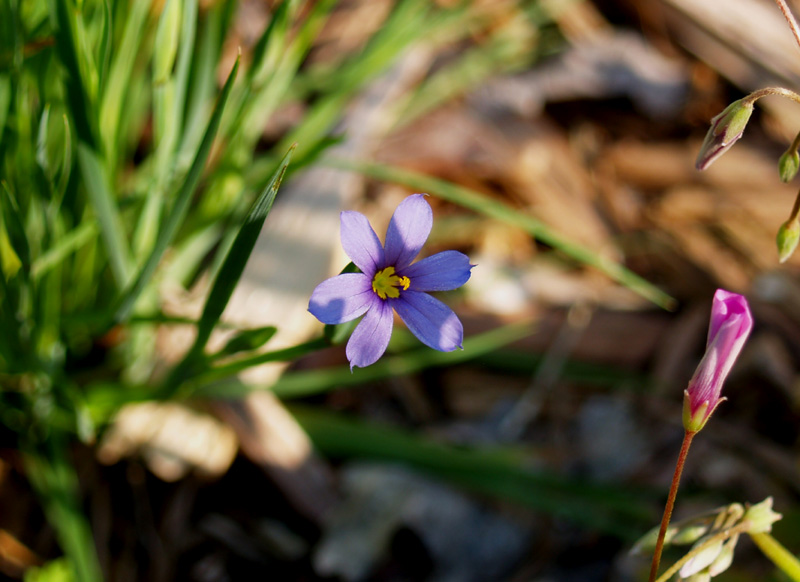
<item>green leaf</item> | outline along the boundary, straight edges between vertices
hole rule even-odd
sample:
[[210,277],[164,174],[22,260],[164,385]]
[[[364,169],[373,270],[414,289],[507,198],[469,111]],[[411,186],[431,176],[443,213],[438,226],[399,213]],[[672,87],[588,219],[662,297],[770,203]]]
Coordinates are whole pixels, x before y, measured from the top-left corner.
[[295,147],[291,147],[284,157],[267,186],[254,203],[240,228],[236,237],[216,277],[205,305],[198,327],[198,334],[195,344],[197,350],[203,348],[229,300],[243,272],[266,218],[272,207],[284,174],[288,165]]
[[24,228],[23,221],[19,208],[6,183],[2,182],[0,189],[0,209],[3,215],[1,221],[8,235],[8,241],[19,260],[26,273],[30,268],[30,248],[26,232]]
[[62,263],[67,257],[96,236],[99,230],[98,224],[86,221],[82,223],[74,229],[58,238],[56,242],[46,251],[39,256],[33,263],[31,267],[31,277],[35,280],[39,278],[56,266]]
[[101,34],[101,43],[98,52],[98,91],[102,96],[110,64],[110,55],[113,41],[112,37],[113,29],[112,14],[109,0],[102,0],[103,14],[103,20]]
[[152,277],[163,254],[172,241],[184,219],[190,202],[210,153],[223,111],[239,67],[240,58],[237,58],[219,97],[203,138],[188,173],[183,182],[172,207],[165,219],[152,251],[133,282],[121,296],[113,313],[111,324],[121,322],[129,315],[136,301]]
[[131,278],[131,258],[123,224],[115,198],[111,191],[110,182],[103,164],[97,154],[84,143],[78,142],[78,161],[89,198],[100,225],[100,229],[117,286],[121,289],[128,285]]
[[[93,108],[91,98],[90,84],[85,77],[90,57],[86,52],[79,50],[77,37],[84,38],[76,30],[77,26],[73,12],[69,8],[70,3],[65,0],[50,0],[50,17],[56,41],[56,48],[55,53],[63,64],[66,70],[66,81],[68,102],[75,124],[78,138],[94,149],[97,144],[95,119],[92,115]],[[84,68],[79,64],[84,62]]]
[[34,489],[40,498],[49,523],[54,527],[58,541],[72,569],[75,582],[101,582],[102,578],[90,527],[81,507],[77,474],[69,461],[65,436],[52,429],[45,444],[40,447],[26,446],[23,455],[26,473]]
[[4,140],[2,140],[11,102],[12,94],[11,80],[9,75],[0,72],[0,144]]
[[527,336],[532,332],[531,325],[526,322],[512,324],[463,339],[463,349],[452,352],[440,352],[424,346],[398,355],[386,356],[371,366],[351,372],[349,366],[286,373],[271,386],[248,386],[235,379],[225,380],[250,367],[273,361],[289,361],[303,355],[329,346],[328,342],[322,338],[292,347],[238,360],[229,364],[215,367],[193,380],[201,394],[210,397],[230,396],[266,389],[273,391],[278,397],[287,399],[303,397],[365,383],[417,372],[435,366],[455,365],[490,353],[512,342]]
[[238,353],[256,350],[266,344],[274,335],[277,331],[277,328],[273,326],[267,326],[258,328],[242,330],[238,332],[227,342],[225,346],[214,355],[214,358],[218,358],[233,355]]
[[24,582],[74,582],[75,579],[72,573],[72,569],[68,560],[64,558],[60,558],[55,560],[50,561],[39,567],[32,567],[25,571],[24,578]]
[[291,148],[284,157],[266,188],[254,203],[239,230],[214,281],[199,322],[195,342],[184,358],[173,370],[163,385],[165,390],[169,393],[178,389],[182,382],[193,372],[193,368],[201,358],[203,350],[214,328],[217,324],[239,280],[262,228],[264,222],[272,207],[283,176],[291,158],[294,148]]
[[401,462],[479,493],[490,495],[628,539],[635,540],[653,517],[646,498],[619,487],[569,479],[544,470],[528,469],[529,461],[516,449],[454,447],[423,438],[410,432],[363,422],[308,407],[292,405],[290,411],[312,440],[316,448],[325,455],[341,458],[364,458],[394,463]]
[[113,164],[116,158],[118,143],[117,135],[119,131],[121,112],[125,104],[134,64],[139,52],[145,24],[149,9],[151,5],[151,0],[141,0],[134,2],[117,4],[120,6],[124,4],[129,5],[129,10],[124,19],[125,23],[121,42],[111,64],[100,105],[100,129],[106,153]]
[[153,61],[153,85],[159,85],[165,82],[171,75],[178,48],[182,6],[181,0],[166,0],[159,20],[156,34]]

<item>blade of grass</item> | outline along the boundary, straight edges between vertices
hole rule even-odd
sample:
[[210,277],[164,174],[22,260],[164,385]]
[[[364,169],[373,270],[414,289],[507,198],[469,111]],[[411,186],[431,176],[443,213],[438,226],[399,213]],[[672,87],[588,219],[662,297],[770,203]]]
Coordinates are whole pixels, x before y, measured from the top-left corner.
[[102,0],[103,16],[103,21],[101,33],[101,43],[98,52],[98,91],[101,96],[104,90],[110,64],[110,57],[113,40],[112,36],[113,32],[113,26],[111,8],[109,0]]
[[202,350],[228,302],[240,278],[265,221],[272,207],[282,180],[291,159],[294,146],[285,155],[268,184],[253,204],[249,212],[240,228],[231,248],[224,261],[214,282],[199,322],[195,347],[196,351]]
[[166,390],[176,390],[197,359],[201,357],[203,350],[220,318],[241,276],[265,221],[272,207],[282,180],[290,161],[294,148],[293,146],[286,154],[266,187],[255,201],[240,227],[213,283],[197,327],[197,334],[194,342],[184,358],[173,370],[164,386]]
[[12,100],[12,88],[10,76],[4,73],[0,73],[0,154],[2,154],[4,141],[3,140],[3,136],[10,107]]
[[67,257],[96,236],[99,231],[99,225],[93,222],[83,222],[76,228],[60,237],[53,246],[39,256],[33,263],[31,267],[31,278],[35,281],[55,266],[63,262]]
[[579,262],[594,267],[612,279],[660,307],[667,310],[673,310],[677,304],[675,299],[652,284],[618,263],[582,245],[575,243],[532,216],[478,192],[443,180],[412,171],[376,163],[338,159],[327,159],[322,163],[332,167],[354,171],[381,180],[401,184],[419,191],[425,192],[483,215],[521,228],[538,240],[560,251]]
[[296,157],[302,160],[312,151],[341,117],[347,103],[369,80],[384,72],[390,64],[405,50],[427,32],[435,29],[440,21],[440,14],[431,11],[429,2],[418,0],[409,0],[396,4],[391,14],[357,57],[339,68],[336,75],[336,84],[314,107],[304,118],[302,122],[279,143],[277,150],[281,151],[291,143],[300,143]]
[[570,480],[542,470],[535,470],[525,467],[530,463],[517,449],[473,449],[457,448],[434,442],[404,431],[357,421],[309,407],[290,405],[290,411],[312,440],[316,448],[326,455],[342,458],[366,458],[391,462],[403,462],[477,492],[513,501],[520,504],[631,540],[636,539],[651,517],[650,507],[643,498],[619,488]]
[[19,208],[5,181],[0,183],[0,208],[3,214],[3,223],[9,236],[10,242],[26,273],[30,268],[30,247]]
[[193,162],[178,192],[176,199],[165,220],[159,233],[152,251],[133,282],[122,294],[113,313],[111,324],[119,323],[129,315],[137,299],[150,280],[163,254],[173,239],[184,219],[191,199],[211,150],[225,105],[238,70],[240,60],[238,57],[219,96],[215,108]]
[[125,231],[115,198],[112,194],[108,176],[102,163],[97,154],[84,143],[78,143],[78,161],[89,198],[98,220],[109,261],[118,289],[124,289],[130,280],[132,271],[130,250],[125,237]]
[[[435,366],[453,365],[485,355],[528,335],[532,332],[531,323],[523,322],[508,325],[464,339],[464,349],[453,352],[440,352],[426,348],[416,349],[402,354],[385,357],[375,364],[352,373],[348,366],[325,369],[286,373],[271,386],[247,386],[235,380],[212,383],[216,380],[230,377],[247,368],[272,361],[285,361],[296,358],[299,354],[289,351],[295,348],[258,355],[213,368],[192,381],[201,395],[212,397],[223,397],[263,389],[269,389],[282,399],[297,398],[401,375],[411,374]],[[324,339],[308,342],[316,349],[327,346]]]
[[72,567],[76,582],[101,582],[102,578],[90,527],[80,507],[78,479],[74,469],[67,458],[66,447],[61,444],[61,440],[53,436],[48,439],[47,451],[43,452],[29,447],[23,456],[27,475],[40,498],[49,522],[55,528],[58,541]]
[[49,12],[57,47],[56,53],[66,69],[66,78],[67,96],[74,121],[78,138],[94,149],[97,145],[97,138],[95,120],[91,114],[93,110],[90,98],[90,92],[86,85],[87,81],[80,65],[81,59],[81,53],[77,43],[74,18],[65,0],[50,0],[49,4],[50,8]]
[[121,111],[126,101],[129,83],[132,77],[132,71],[143,35],[144,27],[152,0],[139,0],[135,2],[118,4],[118,7],[124,5],[128,7],[128,12],[124,18],[125,24],[120,45],[111,64],[101,100],[99,117],[100,121],[100,130],[105,151],[112,165],[116,165],[118,138]]

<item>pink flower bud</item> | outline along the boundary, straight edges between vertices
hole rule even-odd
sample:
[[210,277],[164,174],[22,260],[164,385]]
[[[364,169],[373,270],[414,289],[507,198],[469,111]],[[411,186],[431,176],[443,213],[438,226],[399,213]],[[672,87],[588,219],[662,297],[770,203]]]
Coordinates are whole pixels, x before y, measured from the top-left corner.
[[712,119],[711,126],[706,135],[696,161],[697,170],[704,170],[714,161],[722,155],[740,139],[753,111],[753,100],[745,98],[734,102]]
[[723,383],[740,353],[753,325],[753,319],[746,299],[740,295],[719,289],[715,293],[713,302],[706,351],[685,393],[683,422],[686,430],[696,432],[700,430],[722,399],[720,395]]

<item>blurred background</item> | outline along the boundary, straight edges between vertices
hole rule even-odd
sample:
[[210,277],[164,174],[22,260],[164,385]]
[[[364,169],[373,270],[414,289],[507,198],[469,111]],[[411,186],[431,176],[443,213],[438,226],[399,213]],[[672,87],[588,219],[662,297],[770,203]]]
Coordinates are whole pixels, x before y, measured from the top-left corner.
[[[104,579],[112,581],[368,580],[620,582],[644,579],[650,557],[628,554],[635,540],[659,522],[682,436],[681,395],[704,351],[712,293],[719,287],[747,295],[757,325],[723,392],[728,398],[693,444],[675,510],[678,519],[732,502],[757,502],[771,495],[783,518],[774,533],[791,551],[800,551],[800,393],[800,258],[778,264],[774,234],[791,212],[797,185],[780,182],[776,162],[800,128],[800,107],[776,96],[761,100],[741,142],[704,173],[693,162],[712,118],[731,102],[760,87],[800,85],[800,51],[777,7],[770,0],[350,0],[307,2],[201,0],[197,10],[187,95],[206,116],[238,56],[242,69],[208,164],[181,245],[165,256],[175,274],[158,279],[160,310],[173,317],[198,318],[209,279],[180,265],[205,258],[222,237],[213,230],[218,216],[230,216],[241,191],[257,192],[291,144],[298,143],[278,198],[223,319],[231,325],[277,326],[266,348],[277,351],[319,336],[323,327],[305,310],[312,289],[348,264],[337,238],[340,209],[366,213],[381,238],[394,208],[411,192],[427,192],[436,218],[425,254],[458,248],[477,265],[465,288],[442,295],[465,323],[465,350],[444,355],[423,348],[399,324],[387,354],[375,366],[350,372],[342,344],[249,370],[236,382],[212,384],[190,399],[124,398],[102,429],[70,447]],[[7,420],[0,434],[0,572],[6,580],[68,580],[55,564],[62,553],[19,455],[16,433]],[[112,181],[135,207],[138,169],[159,166],[158,97],[150,97],[149,48],[131,51],[130,84],[119,96],[121,129]],[[148,360],[127,359],[120,382],[142,386],[179,359],[192,339],[186,325],[163,325],[153,333]],[[36,6],[2,29],[28,59],[55,58],[46,5]],[[116,17],[110,45],[124,47],[128,23],[138,19],[144,46],[153,46],[164,2],[108,2]],[[783,580],[748,540],[740,541],[733,567],[718,580]],[[122,339],[106,336],[85,351],[79,365],[113,355]],[[183,136],[197,144],[206,121],[195,128],[188,106]],[[282,35],[280,49],[264,51],[263,36],[271,25]],[[78,3],[87,15],[102,13],[104,2]],[[3,73],[16,67],[4,51]],[[682,555],[668,550],[664,564]]]

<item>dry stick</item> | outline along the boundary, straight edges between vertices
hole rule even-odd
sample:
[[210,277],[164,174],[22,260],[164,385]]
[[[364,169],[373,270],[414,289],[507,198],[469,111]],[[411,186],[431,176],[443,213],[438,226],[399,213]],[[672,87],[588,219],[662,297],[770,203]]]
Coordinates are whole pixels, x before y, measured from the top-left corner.
[[696,433],[692,431],[685,431],[683,442],[678,458],[662,521],[652,561],[649,582],[655,582],[659,566],[667,529],[670,521],[682,472],[691,442]]
[[795,39],[800,48],[800,26],[792,13],[785,0],[775,0],[784,17],[787,21]]

